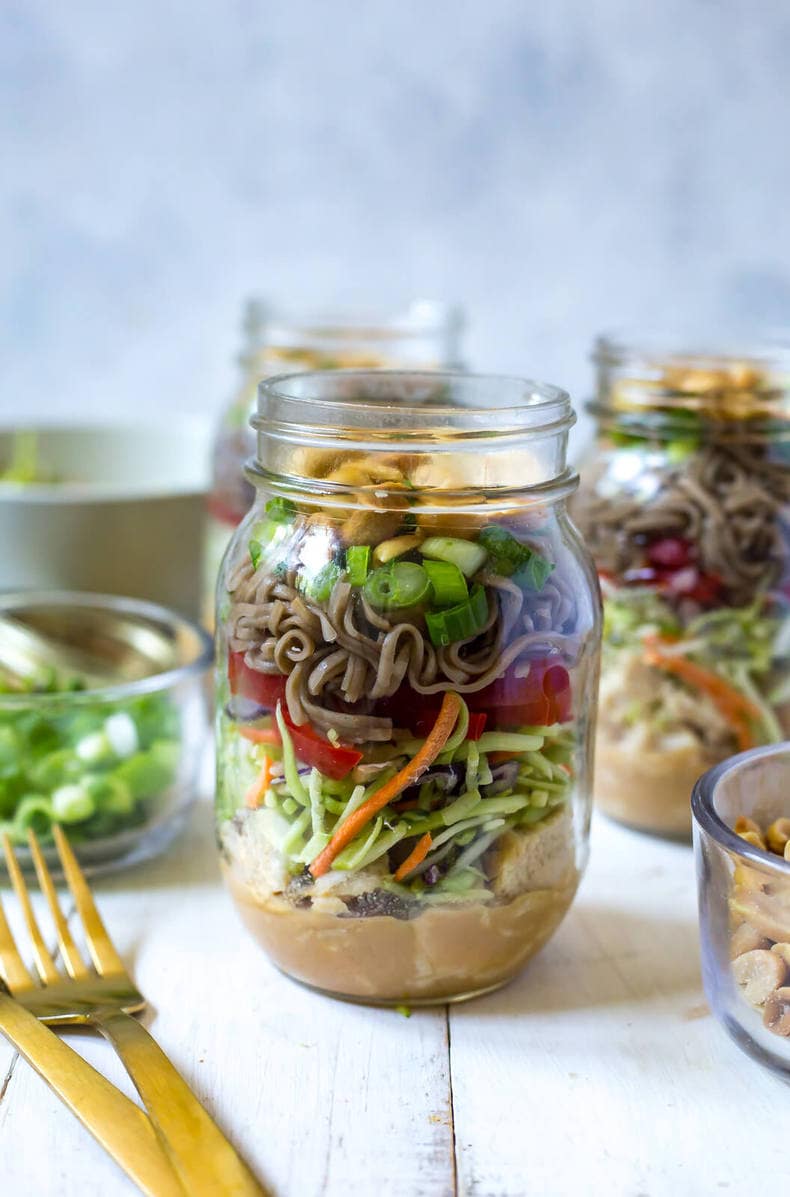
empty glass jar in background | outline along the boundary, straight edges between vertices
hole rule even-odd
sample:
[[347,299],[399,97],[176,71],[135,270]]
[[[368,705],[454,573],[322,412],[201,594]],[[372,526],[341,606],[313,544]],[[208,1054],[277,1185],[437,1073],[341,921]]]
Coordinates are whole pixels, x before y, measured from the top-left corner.
[[598,420],[598,441],[584,468],[573,512],[598,565],[605,611],[599,722],[597,731],[595,797],[601,809],[630,825],[663,834],[687,836],[690,830],[689,794],[696,779],[714,764],[752,746],[775,742],[790,734],[790,354],[774,349],[763,350],[733,345],[725,350],[705,352],[658,340],[627,343],[604,337],[597,343],[598,388],[591,410]]
[[699,899],[703,978],[712,1011],[736,1042],[757,1059],[790,1075],[790,829],[790,743],[752,750],[720,765],[702,777],[695,788],[692,802]]
[[430,300],[415,301],[401,312],[330,310],[315,312],[282,312],[256,299],[246,305],[244,324],[245,346],[239,359],[240,371],[239,385],[221,419],[215,439],[205,569],[205,603],[208,621],[212,618],[218,567],[231,534],[250,509],[255,491],[244,475],[244,465],[255,452],[255,439],[249,422],[255,410],[258,382],[270,376],[295,370],[351,368],[457,369],[461,366],[460,349],[463,320],[461,309]]
[[507,982],[553,934],[574,896],[587,857],[591,748],[598,671],[599,609],[593,566],[565,510],[578,478],[566,465],[566,442],[573,415],[568,396],[555,388],[516,379],[444,373],[337,371],[280,376],[260,387],[255,505],[230,544],[218,590],[218,756],[217,823],[225,876],[244,920],[277,965],[298,979],[335,995],[391,1004],[459,1000]]

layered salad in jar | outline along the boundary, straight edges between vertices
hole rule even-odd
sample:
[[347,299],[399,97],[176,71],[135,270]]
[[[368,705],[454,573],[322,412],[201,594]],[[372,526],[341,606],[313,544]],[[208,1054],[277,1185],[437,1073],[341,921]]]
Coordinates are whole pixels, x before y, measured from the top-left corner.
[[249,517],[229,554],[220,586],[218,832],[225,875],[246,923],[282,970],[327,992],[370,1001],[428,1001],[483,992],[511,977],[550,937],[573,899],[585,857],[588,814],[585,786],[597,668],[596,597],[574,531],[546,504],[504,514],[423,513],[416,495],[436,482],[432,461],[403,454],[308,451],[301,468],[306,476],[349,487],[354,500],[345,510],[321,507],[314,496],[273,497]]
[[704,364],[676,360],[655,366],[650,377],[619,380],[609,398],[600,453],[579,496],[575,514],[598,566],[605,612],[600,708],[596,747],[596,800],[604,810],[628,823],[660,833],[686,835],[690,828],[689,794],[696,779],[713,764],[753,746],[781,740],[790,734],[790,423],[781,408],[784,386],[755,364],[733,361]]

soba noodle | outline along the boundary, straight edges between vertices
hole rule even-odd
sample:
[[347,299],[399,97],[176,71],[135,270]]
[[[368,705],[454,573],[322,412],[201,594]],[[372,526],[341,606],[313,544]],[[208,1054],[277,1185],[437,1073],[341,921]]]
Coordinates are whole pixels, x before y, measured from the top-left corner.
[[390,740],[394,726],[388,716],[370,716],[360,709],[363,699],[373,701],[392,697],[404,682],[420,694],[440,694],[450,686],[462,695],[482,690],[515,664],[521,678],[529,672],[529,660],[551,653],[570,663],[579,645],[572,632],[577,607],[570,585],[554,574],[539,593],[524,591],[508,578],[486,573],[480,578],[487,592],[488,617],[481,631],[469,639],[436,650],[418,622],[393,622],[371,608],[363,596],[343,580],[336,582],[325,605],[308,598],[297,589],[294,569],[279,577],[245,559],[229,577],[232,605],[228,620],[230,652],[244,652],[246,665],[263,673],[287,675],[286,701],[291,719],[298,725],[308,722],[324,733],[332,729],[351,743]]
[[600,497],[591,501],[583,521],[589,542],[600,567],[624,574],[641,555],[641,545],[650,537],[657,534],[681,536],[696,545],[700,570],[719,578],[732,604],[745,606],[761,591],[773,585],[780,576],[786,551],[783,541],[783,516],[790,499],[790,472],[769,462],[760,446],[708,445],[666,478],[654,501],[647,505],[643,497]]

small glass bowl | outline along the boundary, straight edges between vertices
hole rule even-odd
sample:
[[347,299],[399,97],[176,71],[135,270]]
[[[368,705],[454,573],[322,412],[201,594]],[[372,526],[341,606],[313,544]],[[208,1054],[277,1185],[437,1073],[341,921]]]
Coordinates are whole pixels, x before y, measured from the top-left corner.
[[[62,823],[86,872],[95,875],[140,862],[164,850],[183,827],[192,799],[206,739],[207,716],[204,675],[214,657],[210,636],[196,624],[167,608],[138,600],[86,593],[53,591],[0,594],[0,614],[46,638],[60,667],[50,681],[52,689],[0,691],[0,832],[8,834],[23,867],[31,867],[26,831],[34,829],[54,870],[59,867],[51,836],[52,821]],[[93,662],[96,671],[87,688],[69,688],[76,676],[73,662]],[[6,651],[14,629],[9,625]]]
[[699,901],[703,979],[713,1013],[740,1047],[761,1062],[790,1078],[790,861],[741,837],[733,829],[739,816],[753,820],[763,831],[777,819],[790,817],[790,742],[750,750],[723,762],[703,775],[693,790],[692,804]]

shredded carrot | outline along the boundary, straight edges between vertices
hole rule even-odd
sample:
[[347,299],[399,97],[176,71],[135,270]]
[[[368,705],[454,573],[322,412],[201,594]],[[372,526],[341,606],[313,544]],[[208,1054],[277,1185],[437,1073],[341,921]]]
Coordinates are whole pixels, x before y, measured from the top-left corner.
[[246,792],[244,800],[246,806],[251,809],[256,809],[260,807],[271,780],[272,761],[266,755],[263,760],[263,765],[259,773]]
[[673,675],[708,696],[721,714],[730,724],[735,733],[740,751],[754,746],[755,739],[749,726],[750,721],[759,719],[759,712],[751,701],[717,674],[680,655],[661,653],[660,648],[662,641],[653,636],[646,643],[645,659],[648,664]]
[[276,728],[262,728],[242,727],[239,729],[241,735],[248,740],[254,743],[273,744],[277,744],[281,743],[281,738],[279,732]]
[[396,870],[393,878],[397,881],[401,881],[419,865],[426,857],[430,849],[432,842],[432,837],[430,833],[426,833],[420,838],[412,851]]
[[512,760],[516,754],[512,751],[494,751],[487,754],[487,759],[490,765],[494,765]]
[[310,866],[310,873],[317,879],[330,869],[335,858],[380,811],[409,786],[416,783],[443,749],[452,732],[462,708],[460,698],[454,691],[445,692],[436,722],[419,750],[408,764],[396,774],[345,820],[341,827],[335,832],[326,848],[317,856]]
[[414,799],[405,801],[399,802],[395,808],[399,814],[412,810],[419,809],[420,804],[419,799]]

